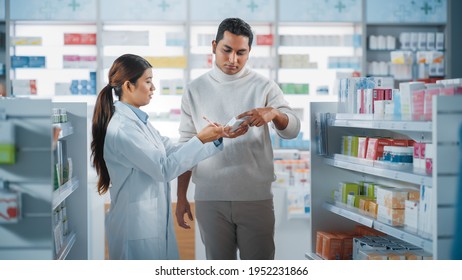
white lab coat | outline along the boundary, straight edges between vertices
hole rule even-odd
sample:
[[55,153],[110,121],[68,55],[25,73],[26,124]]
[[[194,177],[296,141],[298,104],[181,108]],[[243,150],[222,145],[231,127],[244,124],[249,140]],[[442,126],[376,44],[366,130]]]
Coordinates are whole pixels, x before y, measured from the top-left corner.
[[170,197],[170,181],[194,166],[200,161],[213,155],[223,149],[223,145],[217,147],[212,143],[203,144],[196,136],[184,144],[173,144],[167,137],[162,137],[156,129],[149,123],[145,125],[128,106],[120,102],[115,102],[115,112],[108,126],[104,147],[104,159],[108,168],[112,185],[110,189],[111,207],[106,217],[106,234],[108,241],[109,255],[110,259],[179,259],[173,224]]

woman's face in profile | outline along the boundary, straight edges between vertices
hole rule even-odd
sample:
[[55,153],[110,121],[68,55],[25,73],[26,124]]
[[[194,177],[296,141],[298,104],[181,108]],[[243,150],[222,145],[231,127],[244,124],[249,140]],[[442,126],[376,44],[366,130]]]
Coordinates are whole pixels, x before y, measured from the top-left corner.
[[137,80],[135,84],[131,84],[134,86],[134,90],[129,92],[129,97],[126,101],[132,105],[138,108],[145,105],[149,104],[153,94],[154,94],[155,88],[152,80],[153,78],[152,68],[147,68],[141,77]]

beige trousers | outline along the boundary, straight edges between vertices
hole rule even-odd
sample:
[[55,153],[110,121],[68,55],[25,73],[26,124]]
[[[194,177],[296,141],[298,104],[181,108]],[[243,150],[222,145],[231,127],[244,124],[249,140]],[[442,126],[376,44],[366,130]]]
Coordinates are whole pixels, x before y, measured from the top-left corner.
[[274,237],[274,230],[275,218],[274,214],[273,199],[268,200],[254,201],[196,201],[196,216],[202,240],[205,246],[207,259],[212,260],[232,260],[237,259],[237,250],[239,250],[239,257],[243,260],[270,260],[274,259],[275,252]]

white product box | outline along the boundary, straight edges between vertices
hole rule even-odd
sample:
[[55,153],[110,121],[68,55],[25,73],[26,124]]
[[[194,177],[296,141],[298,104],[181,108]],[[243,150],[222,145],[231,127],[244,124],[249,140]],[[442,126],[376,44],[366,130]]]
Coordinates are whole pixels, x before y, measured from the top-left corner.
[[69,83],[61,83],[57,82],[56,84],[55,82],[55,95],[71,95],[71,91],[70,90],[71,84]]
[[378,205],[377,220],[392,226],[402,226],[404,223],[404,209],[395,209],[387,207],[382,205]]
[[102,44],[106,46],[111,45],[122,46],[126,45],[137,46],[149,46],[149,31],[104,31],[102,35]]
[[432,202],[433,190],[432,188],[427,186],[421,185],[420,190],[420,202],[419,206],[418,225],[418,234],[425,238],[431,238],[432,234],[433,226],[433,215],[432,217],[433,207],[434,207]]
[[377,196],[377,204],[390,208],[397,209],[404,209],[405,205],[404,204],[408,197],[408,191],[405,189],[380,186],[376,188]]
[[417,232],[418,225],[419,207],[419,201],[413,200],[406,200],[405,202],[404,225],[405,229],[406,229],[410,232],[416,234]]
[[401,116],[402,120],[411,120],[412,118],[412,96],[413,92],[418,90],[425,89],[425,84],[422,82],[407,82],[405,83],[400,83],[399,86],[400,91],[401,95]]
[[434,50],[435,48],[435,33],[431,32],[428,32],[427,35],[427,49],[430,50]]
[[438,50],[444,50],[445,48],[444,43],[445,45],[444,40],[444,33],[440,32],[437,32],[436,35],[436,39],[435,48]]
[[421,50],[426,50],[427,48],[427,34],[423,32],[419,32],[418,35],[418,49]]
[[21,203],[20,198],[22,197],[18,193],[0,189],[0,223],[17,223],[19,219],[21,210]]

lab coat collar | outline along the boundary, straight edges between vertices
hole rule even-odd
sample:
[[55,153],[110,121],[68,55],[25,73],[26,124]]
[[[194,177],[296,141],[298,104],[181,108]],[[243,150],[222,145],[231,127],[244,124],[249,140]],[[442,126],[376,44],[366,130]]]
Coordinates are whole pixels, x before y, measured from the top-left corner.
[[137,116],[144,124],[147,124],[148,118],[149,117],[147,113],[138,108],[127,103],[121,102],[123,103],[129,107]]
[[131,108],[128,107],[125,103],[118,101],[117,100],[114,104],[116,111],[117,112],[121,114],[138,124],[138,125],[141,129],[147,136],[153,140],[153,144],[160,150],[163,152],[165,152],[160,134],[159,134],[149,122],[145,125],[138,117]]

